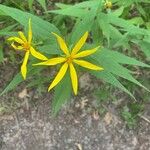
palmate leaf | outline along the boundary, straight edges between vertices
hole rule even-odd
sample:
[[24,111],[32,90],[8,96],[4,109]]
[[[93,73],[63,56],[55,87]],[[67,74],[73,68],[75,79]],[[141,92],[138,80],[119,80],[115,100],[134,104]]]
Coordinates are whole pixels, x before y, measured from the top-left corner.
[[[97,19],[98,22],[100,27],[100,30],[102,30],[103,34],[107,39],[108,43],[108,47],[115,47],[113,48],[119,47],[123,47],[127,49],[131,49],[129,42],[132,41],[141,47],[141,49],[149,59],[149,50],[148,45],[150,45],[146,42],[144,42],[143,36],[149,43],[150,35],[150,31],[147,30],[134,25],[128,21],[118,17],[112,13],[106,14],[105,14],[101,12],[98,16]],[[109,46],[109,42],[110,40],[110,44]],[[134,40],[133,38],[134,36]]]
[[2,5],[0,5],[0,11],[1,11],[7,16],[9,16],[17,21],[22,25],[26,27],[24,28],[28,28],[28,21],[30,17],[32,21],[32,24],[33,34],[42,39],[51,39],[52,35],[51,37],[51,32],[55,32],[59,33],[59,30],[52,24],[46,21],[45,21],[38,17],[29,13],[13,8]]
[[90,72],[98,78],[102,78],[101,79],[114,85],[115,86],[116,86],[127,93],[131,96],[133,95],[118,81],[117,76],[125,79],[130,81],[131,82],[140,86],[148,91],[150,91],[139,82],[131,75],[132,72],[126,68],[121,65],[121,64],[125,64],[134,65],[145,67],[150,67],[150,66],[146,64],[136,60],[137,59],[131,58],[129,57],[119,53],[120,52],[115,52],[105,49],[102,50],[97,52],[95,55],[91,56],[91,62],[93,58],[93,62],[94,61],[101,65],[104,69],[104,71],[100,72]]

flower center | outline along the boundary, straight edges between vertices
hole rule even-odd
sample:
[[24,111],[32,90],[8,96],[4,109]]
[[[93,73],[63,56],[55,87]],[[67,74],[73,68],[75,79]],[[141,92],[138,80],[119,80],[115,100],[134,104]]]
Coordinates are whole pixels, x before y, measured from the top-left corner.
[[25,43],[24,42],[23,47],[26,51],[30,49],[30,44],[29,43]]
[[67,57],[66,61],[68,64],[72,63],[73,59],[73,58],[74,57],[71,56]]

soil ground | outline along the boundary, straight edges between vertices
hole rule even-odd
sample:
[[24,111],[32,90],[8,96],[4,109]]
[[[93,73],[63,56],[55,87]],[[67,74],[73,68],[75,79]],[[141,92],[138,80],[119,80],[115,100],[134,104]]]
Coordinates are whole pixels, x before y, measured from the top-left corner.
[[[16,90],[10,93],[5,95],[0,98],[1,104],[8,101],[10,108],[10,112],[6,112],[0,115],[0,149],[3,150],[77,150],[136,150],[150,150],[150,128],[149,123],[141,119],[138,126],[135,130],[131,130],[127,129],[125,124],[120,117],[117,110],[115,105],[109,104],[107,106],[108,110],[105,115],[97,114],[94,108],[96,99],[92,95],[91,83],[90,78],[86,73],[82,79],[85,78],[87,82],[84,84],[79,97],[73,98],[68,105],[65,105],[56,118],[51,115],[51,107],[52,94],[48,93],[40,96],[36,89],[29,89],[25,92],[26,87],[23,85],[18,86]],[[6,61],[6,64],[0,66],[1,69],[0,74],[1,81],[0,86],[1,91],[4,86],[12,77],[18,70],[17,68],[10,64],[8,65]],[[150,120],[150,110],[147,108],[144,115]],[[21,96],[18,94],[22,94]]]

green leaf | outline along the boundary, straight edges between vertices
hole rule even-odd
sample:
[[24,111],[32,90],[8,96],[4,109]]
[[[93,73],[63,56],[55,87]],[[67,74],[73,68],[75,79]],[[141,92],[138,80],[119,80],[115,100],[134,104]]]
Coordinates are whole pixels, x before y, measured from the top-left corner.
[[[95,0],[91,1],[88,1],[79,3],[72,6],[68,6],[68,8],[66,4],[64,8],[63,6],[63,9],[48,11],[47,12],[58,14],[63,15],[67,15],[73,17],[81,17],[85,15],[89,12],[90,9],[97,8],[99,5],[99,1]],[[59,6],[58,3],[57,5]]]
[[129,20],[128,21],[128,22],[133,24],[136,25],[143,25],[144,24],[144,20],[140,17],[135,17]]
[[28,3],[30,11],[33,11],[32,5],[33,5],[34,0],[28,0]]
[[43,8],[46,12],[47,11],[46,4],[46,0],[37,0]]
[[61,54],[61,53],[58,47],[56,46],[59,46],[53,43],[52,44],[48,43],[50,44],[44,44],[43,46],[39,46],[38,49],[41,51],[39,52],[43,52],[47,54],[54,54],[52,55],[57,54]]
[[107,38],[108,44],[109,45],[110,38],[111,34],[110,26],[109,22],[108,17],[107,17],[103,15],[102,14],[101,12],[98,16],[98,20],[99,26],[102,31],[103,35]]
[[61,3],[55,3],[56,6],[61,9],[65,9],[71,7],[69,6],[73,6],[72,5]]
[[134,58],[132,58],[116,51],[106,49],[102,49],[101,51],[101,55],[104,55],[100,57],[104,57],[103,56],[105,57],[106,55],[108,59],[113,61],[114,60],[119,63],[122,64],[137,65],[135,66],[148,67],[149,69],[150,65],[148,65],[142,62],[137,60]]
[[121,16],[124,10],[124,7],[122,5],[121,7],[117,9],[113,12],[111,13],[114,15],[118,17]]
[[77,8],[73,8],[72,10],[72,7],[70,8],[71,7],[59,10],[55,10],[47,11],[48,13],[52,13],[61,15],[65,15],[73,17],[80,17],[88,12],[88,10]]
[[[125,64],[127,63],[124,63],[124,59],[123,61],[123,62],[122,61],[120,58],[118,63],[117,60],[117,58],[115,58],[115,55],[114,53],[114,56],[112,57],[111,58],[112,54],[109,54],[109,51],[108,51],[104,49],[101,51],[97,51],[94,55],[90,57],[91,61],[90,59],[91,63],[93,61],[98,63],[94,63],[97,64],[98,66],[98,64],[104,68],[104,72],[106,72],[110,73],[119,77],[121,77],[140,86],[148,91],[150,91],[140,83],[131,75],[131,71],[119,64],[119,62],[122,62],[123,64]],[[130,57],[126,57],[122,55],[121,55],[118,53],[115,54],[119,54],[118,55],[119,58],[119,56],[129,61],[129,64],[139,65],[149,67],[149,66],[143,63],[140,63],[140,62],[133,59],[128,58]],[[94,73],[99,75],[99,72]]]
[[23,81],[23,79],[20,73],[19,72],[7,86],[0,94],[0,96],[1,96],[6,93],[14,89],[17,85]]
[[145,54],[148,58],[149,60],[150,58],[150,43],[143,41],[138,43],[140,44],[139,45]]
[[142,40],[135,40],[137,39],[131,41],[133,42],[139,46],[149,60],[150,58],[150,48],[149,50],[150,44],[149,40],[146,36],[146,39]]
[[[21,73],[19,73],[16,75],[15,76],[6,87],[7,88],[3,88],[5,89],[0,93],[0,97],[1,96],[6,93],[12,90],[19,84],[23,81],[23,79]],[[28,74],[29,76],[33,75],[37,74],[36,75],[40,73],[38,72],[42,70],[42,68],[38,68],[38,70],[35,66],[34,68],[30,66],[28,66]]]
[[78,20],[75,25],[72,32],[71,39],[71,43],[75,43],[74,42],[79,40],[82,35],[87,31],[91,31],[91,29],[94,23],[95,18],[97,14],[98,9],[102,4],[102,2],[99,2],[97,6],[93,8],[91,8],[88,12],[79,19]]
[[55,116],[56,115],[62,106],[63,105],[70,99],[72,90],[71,85],[69,73],[68,71],[67,73],[60,83],[55,87],[54,100],[53,98],[52,108],[52,112]]
[[7,35],[12,36],[16,35],[16,32],[12,32],[10,31],[16,27],[16,24],[13,25],[11,25],[2,29],[1,31],[0,29],[0,35]]
[[107,15],[105,16],[108,17],[109,23],[111,23],[112,24],[120,27],[124,29],[123,30],[127,31],[128,32],[133,35],[139,34],[140,35],[150,35],[150,32],[148,30],[140,28],[128,22],[128,21],[118,17],[114,15],[109,13],[110,14],[103,14],[103,16]]
[[118,62],[106,60],[103,59],[103,63],[101,60],[101,63],[105,70],[110,72],[118,76],[130,81],[131,82],[132,82],[138,85],[139,86],[140,86],[146,90],[149,91],[149,90],[140,83],[131,75],[131,71],[117,63]]
[[104,71],[99,72],[91,71],[91,74],[95,76],[99,79],[101,79],[106,82],[110,83],[112,85],[117,87],[123,91],[128,94],[132,97],[134,98],[134,96],[123,86],[113,74],[109,72],[104,70]]
[[24,12],[20,10],[13,8],[2,5],[0,5],[0,11],[3,11],[6,15],[11,17],[27,28],[28,28],[28,21],[30,17],[32,20],[32,24],[33,34],[36,36],[41,38],[42,39],[51,39],[49,40],[53,39],[51,35],[51,32],[55,32],[59,33],[59,30],[52,24],[46,21],[45,21],[38,17],[26,12]]
[[0,46],[0,64],[2,62],[4,58],[3,53],[3,48],[4,47]]

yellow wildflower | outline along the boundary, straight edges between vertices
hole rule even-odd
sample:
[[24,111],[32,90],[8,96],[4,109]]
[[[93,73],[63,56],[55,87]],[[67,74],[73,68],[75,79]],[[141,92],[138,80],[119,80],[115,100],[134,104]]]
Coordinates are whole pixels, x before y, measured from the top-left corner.
[[96,52],[99,47],[93,48],[95,49],[87,50],[80,52],[79,51],[82,47],[86,41],[86,40],[88,36],[88,32],[86,32],[77,43],[74,47],[72,51],[70,52],[65,42],[60,36],[55,33],[51,33],[57,38],[58,45],[59,43],[60,48],[65,55],[60,57],[53,58],[43,62],[35,64],[33,65],[46,65],[50,66],[55,65],[62,63],[64,63],[63,64],[58,73],[53,81],[50,85],[48,89],[48,91],[49,91],[59,83],[62,79],[66,73],[69,68],[70,71],[70,75],[72,83],[73,90],[75,94],[76,95],[77,95],[78,87],[78,79],[75,67],[74,68],[74,64],[76,64],[83,67],[94,70],[103,70],[103,68],[95,65],[87,61],[79,59],[77,58],[82,58],[90,55]]
[[107,0],[106,1],[104,5],[105,5],[105,8],[111,9],[112,7],[112,2]]
[[32,46],[32,32],[31,23],[31,19],[29,19],[29,23],[28,36],[28,40],[25,36],[24,33],[20,31],[18,32],[19,36],[20,37],[15,37],[15,36],[8,38],[8,41],[13,41],[11,45],[14,49],[18,50],[22,50],[25,51],[25,54],[23,62],[21,68],[21,72],[24,79],[26,79],[27,69],[27,64],[29,57],[30,52],[31,54],[31,55],[41,60],[48,60],[45,56],[35,50]]

